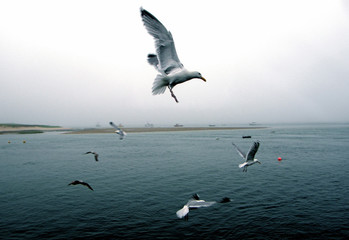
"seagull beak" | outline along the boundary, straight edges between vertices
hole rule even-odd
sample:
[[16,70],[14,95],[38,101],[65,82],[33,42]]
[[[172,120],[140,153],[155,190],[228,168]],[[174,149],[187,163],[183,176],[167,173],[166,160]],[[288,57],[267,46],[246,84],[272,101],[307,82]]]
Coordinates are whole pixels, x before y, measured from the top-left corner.
[[202,80],[206,82],[206,79],[203,77],[201,77]]

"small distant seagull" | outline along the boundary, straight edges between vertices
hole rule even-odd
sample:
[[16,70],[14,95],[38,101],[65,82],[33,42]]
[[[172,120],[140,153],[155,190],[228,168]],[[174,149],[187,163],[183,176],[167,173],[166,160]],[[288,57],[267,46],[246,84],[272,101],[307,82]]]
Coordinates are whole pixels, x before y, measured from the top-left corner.
[[247,154],[246,154],[239,149],[234,143],[232,143],[233,145],[236,149],[240,156],[245,159],[245,162],[241,164],[239,164],[239,168],[243,168],[243,172],[247,172],[247,167],[256,163],[262,164],[256,159],[254,159],[256,153],[257,153],[260,143],[257,141],[253,143],[253,144],[249,150]]
[[98,162],[98,157],[99,155],[97,153],[92,151],[89,151],[84,154],[93,154],[96,162],[97,160]]
[[152,92],[153,95],[163,94],[168,86],[171,95],[175,100],[178,104],[178,101],[172,90],[174,86],[192,79],[195,78],[201,79],[206,82],[206,80],[199,72],[195,71],[192,72],[185,69],[183,65],[180,61],[177,55],[174,42],[172,35],[159,20],[145,9],[140,8],[142,20],[147,31],[155,40],[156,54],[148,54],[148,63],[153,66],[160,74],[157,75],[153,83]]
[[93,191],[93,188],[87,183],[83,181],[79,180],[76,180],[72,182],[67,185],[76,185],[80,184],[86,186],[91,190]]
[[126,133],[126,132],[121,129],[112,122],[108,123],[117,130],[114,132],[118,134],[119,134],[120,138],[121,141],[127,134]]
[[[200,199],[199,195],[195,193],[192,197],[183,207],[183,208],[177,211],[176,214],[178,218],[183,218],[188,219],[189,208],[190,209],[194,209],[204,207],[209,207],[216,203],[216,201],[213,201],[207,202],[203,200],[200,200]],[[225,197],[218,203],[224,203],[232,201],[230,199],[230,198]]]

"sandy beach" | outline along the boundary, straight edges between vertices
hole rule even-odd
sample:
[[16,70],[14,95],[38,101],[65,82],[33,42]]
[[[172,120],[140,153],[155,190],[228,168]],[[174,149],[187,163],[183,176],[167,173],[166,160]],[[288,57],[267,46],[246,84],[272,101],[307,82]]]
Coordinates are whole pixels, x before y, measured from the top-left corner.
[[[65,134],[91,134],[112,133],[116,132],[114,128],[91,128],[79,129],[59,127],[51,127],[29,126],[18,126],[14,127],[10,126],[0,126],[0,134],[5,134],[28,133],[39,133],[53,131],[64,131]],[[156,132],[160,132],[181,131],[191,131],[222,130],[229,130],[252,129],[260,129],[265,127],[248,126],[250,127],[132,127],[127,127],[122,129],[128,133],[133,133]]]
[[[155,132],[159,132],[180,131],[192,131],[221,130],[231,130],[252,129],[261,129],[265,127],[158,127],[146,128],[138,127],[136,128],[123,128],[124,131],[128,133],[134,133]],[[70,134],[83,134],[104,133],[113,133],[116,131],[112,128],[92,128],[94,129],[89,129],[73,130],[65,133]]]

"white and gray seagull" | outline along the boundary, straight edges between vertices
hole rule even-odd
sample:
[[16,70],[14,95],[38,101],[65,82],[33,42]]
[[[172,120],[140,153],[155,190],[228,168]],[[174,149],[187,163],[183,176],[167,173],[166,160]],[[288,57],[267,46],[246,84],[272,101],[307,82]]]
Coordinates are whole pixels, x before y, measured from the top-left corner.
[[108,123],[117,130],[114,132],[116,133],[120,136],[120,140],[121,140],[127,135],[125,131],[124,131],[113,123],[113,122]]
[[247,167],[257,163],[261,164],[261,162],[257,160],[259,159],[254,159],[256,153],[257,153],[260,143],[257,141],[253,143],[253,144],[250,148],[247,154],[246,154],[239,149],[238,146],[233,143],[232,143],[241,157],[245,159],[245,162],[241,164],[239,164],[239,168],[243,168],[243,172],[247,172]]
[[[189,208],[190,209],[194,209],[204,207],[209,207],[218,202],[214,201],[210,201],[200,200],[200,199],[199,195],[195,193],[194,195],[193,193],[192,199],[189,200],[183,207],[183,208],[177,211],[176,214],[178,218],[183,218],[188,219]],[[231,201],[230,198],[226,197],[225,197],[218,203],[226,203]]]
[[148,32],[155,39],[156,54],[148,54],[148,63],[153,66],[160,74],[157,75],[153,83],[152,92],[153,95],[163,94],[168,86],[171,95],[175,100],[178,104],[178,101],[172,90],[174,86],[192,79],[195,78],[201,79],[206,82],[206,80],[199,72],[195,71],[189,71],[185,69],[183,65],[180,61],[176,52],[174,41],[172,35],[159,20],[145,9],[141,8],[141,15],[144,25]]

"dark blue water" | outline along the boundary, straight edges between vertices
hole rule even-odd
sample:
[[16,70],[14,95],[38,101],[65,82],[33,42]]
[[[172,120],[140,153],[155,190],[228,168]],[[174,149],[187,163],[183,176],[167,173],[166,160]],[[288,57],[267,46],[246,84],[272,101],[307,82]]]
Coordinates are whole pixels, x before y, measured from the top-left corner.
[[[349,235],[349,125],[301,126],[275,127],[259,130],[207,131],[130,134],[121,142],[115,134],[98,134],[76,135],[53,133],[26,135],[0,135],[0,239],[37,239],[42,238],[61,239],[216,239],[346,239]],[[188,222],[177,218],[175,213],[186,203],[193,193],[197,193],[206,201],[214,201],[226,196],[232,198],[232,202],[190,211]],[[262,163],[249,167],[247,174],[237,167],[242,160],[231,144],[232,140],[244,150],[248,150],[252,142],[258,139],[262,143],[256,156]],[[75,179],[80,179],[89,183],[95,191],[82,186],[66,186]],[[91,150],[98,152],[100,161],[95,163],[92,155],[82,155]],[[242,139],[241,135],[252,135],[252,139]],[[278,157],[284,158],[280,163]]]

